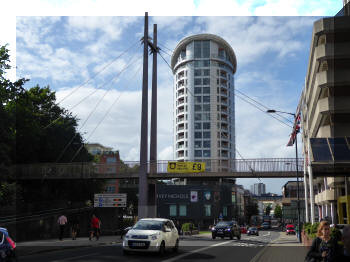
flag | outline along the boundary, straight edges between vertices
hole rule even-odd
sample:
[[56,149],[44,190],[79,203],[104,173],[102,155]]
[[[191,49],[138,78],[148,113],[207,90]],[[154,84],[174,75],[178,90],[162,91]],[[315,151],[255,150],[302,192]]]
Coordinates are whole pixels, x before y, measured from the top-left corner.
[[292,132],[290,136],[289,143],[288,141],[287,146],[293,146],[295,142],[297,134],[300,132],[300,125],[301,113],[299,112],[296,117],[294,123]]
[[190,196],[191,194],[191,202],[198,202],[198,192],[196,191],[191,191]]

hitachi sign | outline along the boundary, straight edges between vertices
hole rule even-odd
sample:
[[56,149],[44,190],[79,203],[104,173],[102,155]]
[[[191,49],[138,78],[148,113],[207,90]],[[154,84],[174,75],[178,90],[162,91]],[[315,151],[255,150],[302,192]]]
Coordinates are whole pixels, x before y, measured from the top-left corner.
[[160,199],[188,199],[189,197],[189,195],[187,194],[159,194],[156,196]]

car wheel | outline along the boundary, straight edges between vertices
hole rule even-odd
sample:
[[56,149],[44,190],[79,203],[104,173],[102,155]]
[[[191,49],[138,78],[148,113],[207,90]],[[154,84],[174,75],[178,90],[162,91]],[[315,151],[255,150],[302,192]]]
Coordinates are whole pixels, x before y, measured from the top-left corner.
[[231,241],[233,239],[233,235],[231,233],[230,237]]
[[221,239],[224,239],[224,236],[222,236]]
[[159,249],[159,255],[162,255],[160,256],[164,255],[165,251],[165,243],[166,242],[162,241],[160,246]]
[[212,239],[216,239],[216,236],[212,235]]
[[179,239],[177,239],[175,245],[173,249],[174,252],[178,252],[179,246]]
[[130,252],[124,249],[123,250],[123,255],[129,255],[130,253]]
[[239,240],[241,239],[241,235],[240,233],[237,237],[238,241]]

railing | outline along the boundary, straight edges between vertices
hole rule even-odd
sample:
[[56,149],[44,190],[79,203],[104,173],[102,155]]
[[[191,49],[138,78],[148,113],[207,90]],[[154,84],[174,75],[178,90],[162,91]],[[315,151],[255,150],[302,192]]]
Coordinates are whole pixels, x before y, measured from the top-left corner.
[[[138,174],[140,165],[138,161],[124,161],[123,163],[111,164],[81,163],[62,163],[60,164],[50,163],[19,165],[12,167],[12,174],[18,175],[16,177],[23,179],[28,178],[68,178],[89,178],[100,175],[115,174]],[[264,158],[262,159],[227,159],[227,166],[227,172],[234,173],[257,173],[290,172],[296,172],[296,158]],[[207,166],[210,167],[204,172],[208,173],[221,171],[222,163],[223,160],[215,159],[206,159]],[[168,161],[162,160],[156,162],[157,168],[157,173],[167,173]],[[303,173],[303,159],[299,159],[298,163],[300,175]],[[150,163],[147,163],[147,168],[149,172]]]

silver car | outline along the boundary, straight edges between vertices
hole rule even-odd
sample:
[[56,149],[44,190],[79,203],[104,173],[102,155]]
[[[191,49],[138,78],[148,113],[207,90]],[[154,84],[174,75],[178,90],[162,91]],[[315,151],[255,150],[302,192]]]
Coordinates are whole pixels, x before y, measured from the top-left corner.
[[157,252],[163,254],[166,249],[171,249],[177,252],[179,245],[179,235],[177,230],[172,220],[160,218],[146,218],[140,220],[128,231],[124,237],[123,242],[123,253],[126,255],[132,251],[153,252]]

